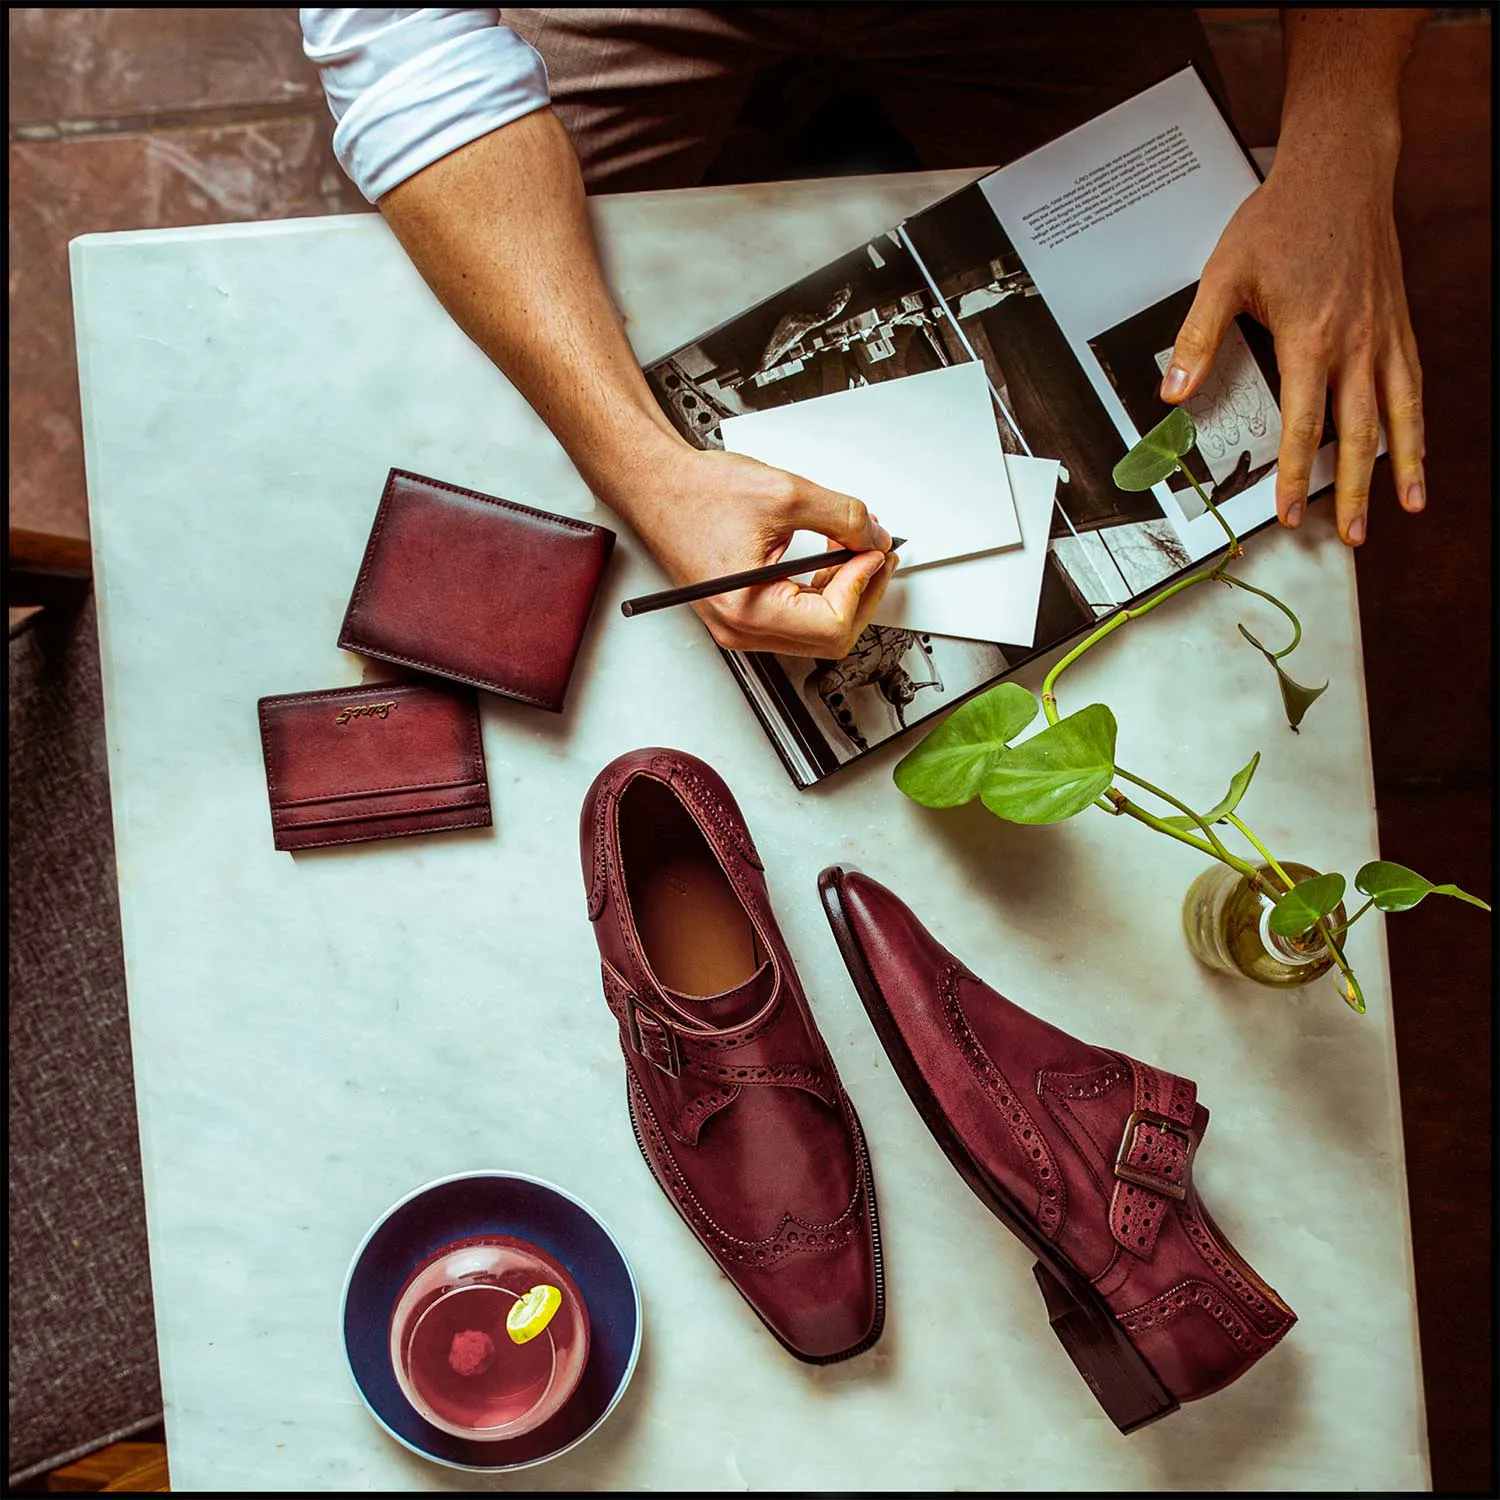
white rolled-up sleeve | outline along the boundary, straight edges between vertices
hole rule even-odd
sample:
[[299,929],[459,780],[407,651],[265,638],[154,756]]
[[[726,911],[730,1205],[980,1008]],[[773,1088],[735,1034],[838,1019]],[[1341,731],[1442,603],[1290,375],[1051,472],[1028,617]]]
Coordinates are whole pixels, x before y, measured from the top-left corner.
[[499,9],[301,9],[300,14],[305,54],[317,67],[336,126],[332,145],[342,168],[372,204],[399,183],[454,150],[549,103],[548,77],[540,55],[501,21]]

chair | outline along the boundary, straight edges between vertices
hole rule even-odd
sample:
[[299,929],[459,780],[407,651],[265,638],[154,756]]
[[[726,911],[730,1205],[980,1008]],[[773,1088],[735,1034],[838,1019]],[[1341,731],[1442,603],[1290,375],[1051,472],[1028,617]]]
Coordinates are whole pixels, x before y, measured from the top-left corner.
[[9,604],[43,605],[11,628],[8,677],[9,977],[9,1483],[12,1488],[123,1437],[141,1433],[162,1419],[117,897],[96,625],[85,541],[10,530],[7,576]]

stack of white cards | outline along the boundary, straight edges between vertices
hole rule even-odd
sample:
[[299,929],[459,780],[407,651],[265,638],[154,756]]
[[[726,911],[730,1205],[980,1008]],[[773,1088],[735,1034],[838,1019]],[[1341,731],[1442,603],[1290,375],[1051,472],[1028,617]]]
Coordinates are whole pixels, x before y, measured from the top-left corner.
[[[909,539],[873,621],[921,632],[1032,646],[1059,467],[1057,460],[1007,455],[1000,444],[995,405],[983,365],[973,362],[877,383],[722,421],[725,447],[862,500],[891,534]],[[821,536],[797,534],[788,555],[811,555],[828,549]]]

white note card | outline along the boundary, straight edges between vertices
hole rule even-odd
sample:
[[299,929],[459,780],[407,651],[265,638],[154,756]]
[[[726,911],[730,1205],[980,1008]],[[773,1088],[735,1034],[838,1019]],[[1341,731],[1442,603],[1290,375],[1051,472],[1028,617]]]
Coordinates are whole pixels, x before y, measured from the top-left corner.
[[[721,430],[725,447],[862,500],[892,535],[909,538],[902,550],[902,568],[909,569],[1019,545],[1022,539],[984,366],[975,361],[873,384],[722,420]],[[821,536],[798,534],[788,555],[828,550]]]
[[919,632],[1030,646],[1034,640],[1059,469],[1058,460],[1006,455],[1005,461],[1020,520],[1023,547],[908,572],[903,558],[873,616],[874,623],[901,627]]

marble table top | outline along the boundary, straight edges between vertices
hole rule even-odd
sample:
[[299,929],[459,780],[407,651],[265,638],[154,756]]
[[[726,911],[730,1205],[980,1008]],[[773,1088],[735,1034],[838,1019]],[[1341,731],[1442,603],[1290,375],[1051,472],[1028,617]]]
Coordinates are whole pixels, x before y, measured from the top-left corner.
[[[1356,1017],[1326,982],[1291,994],[1208,973],[1188,955],[1177,914],[1200,857],[1136,825],[1089,812],[1062,827],[1014,828],[973,807],[936,815],[904,800],[889,778],[901,741],[807,793],[795,791],[696,617],[682,609],[624,622],[618,601],[663,585],[662,573],[624,529],[563,717],[481,694],[494,829],[291,855],[273,851],[255,707],[260,695],[359,683],[365,663],[334,644],[386,471],[393,465],[609,525],[549,433],[439,308],[377,215],[88,236],[71,247],[119,882],[169,1455],[174,1489],[1078,1489],[1127,1490],[1424,1489],[1429,1482],[1384,920],[1361,921],[1350,943],[1370,1007]],[[603,1003],[576,848],[577,808],[594,773],[615,754],[648,743],[682,747],[717,765],[743,805],[820,1024],[868,1129],[878,1182],[891,1302],[886,1335],[870,1355],[824,1369],[795,1363],[769,1338],[657,1190],[632,1141],[614,1025]],[[906,1099],[848,981],[814,893],[819,868],[850,861],[894,887],[975,972],[1064,1029],[1194,1078],[1214,1118],[1194,1170],[1222,1228],[1301,1316],[1285,1342],[1230,1388],[1125,1439],[1108,1422],[1048,1328],[1027,1255],[955,1175]],[[446,1470],[414,1456],[380,1431],[351,1387],[336,1327],[348,1259],[375,1218],[419,1183],[481,1167],[522,1170],[557,1182],[597,1209],[632,1255],[645,1303],[643,1359],[625,1398],[595,1435],[555,1462],[497,1480]],[[1264,757],[1245,814],[1286,855],[1347,872],[1378,853],[1354,576],[1322,503],[1302,532],[1258,535],[1243,572],[1302,610],[1301,680],[1332,682],[1299,736],[1287,732],[1264,662],[1235,636],[1239,610],[1216,591],[1194,590],[1088,658],[1063,681],[1064,705],[1107,700],[1120,718],[1121,757],[1207,806],[1256,747]],[[953,172],[595,199],[609,274],[642,361],[658,356],[969,179]]]

